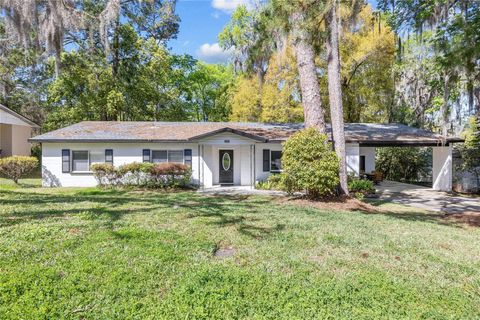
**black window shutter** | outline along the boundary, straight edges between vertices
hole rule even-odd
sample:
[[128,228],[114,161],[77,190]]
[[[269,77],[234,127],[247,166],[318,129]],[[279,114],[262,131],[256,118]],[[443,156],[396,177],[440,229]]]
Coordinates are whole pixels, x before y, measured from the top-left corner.
[[184,164],[189,166],[192,167],[192,149],[185,149],[184,152]]
[[69,173],[70,171],[70,150],[68,149],[62,149],[62,173]]
[[150,155],[150,149],[143,149],[143,162],[151,162]]
[[105,149],[105,163],[113,165],[113,150],[111,149]]
[[265,172],[269,172],[270,170],[270,150],[268,149],[263,149],[263,171]]

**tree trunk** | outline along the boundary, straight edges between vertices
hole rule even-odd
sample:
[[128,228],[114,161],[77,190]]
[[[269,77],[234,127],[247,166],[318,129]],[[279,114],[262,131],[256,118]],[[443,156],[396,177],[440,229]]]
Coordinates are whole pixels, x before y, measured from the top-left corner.
[[441,117],[442,121],[441,125],[442,129],[442,134],[444,138],[446,138],[448,134],[448,117],[449,115],[448,104],[450,89],[449,87],[450,75],[447,71],[444,74],[444,99],[443,103],[441,107]]
[[327,21],[329,30],[326,45],[327,49],[328,75],[328,87],[330,106],[331,121],[333,141],[335,151],[340,160],[340,170],[339,174],[340,182],[340,193],[348,195],[347,171],[346,164],[346,159],[345,140],[342,96],[339,49],[338,28],[337,5],[337,0],[333,0],[331,9],[329,10]]
[[478,87],[474,89],[474,94],[476,102],[474,109],[475,109],[475,113],[480,119],[480,87]]
[[259,92],[261,96],[263,88],[263,87],[265,80],[265,76],[266,72],[261,66],[257,66],[257,76],[259,87]]
[[316,70],[314,49],[308,31],[301,27],[305,20],[305,13],[298,11],[292,14],[290,18],[293,28],[292,32],[294,41],[294,46],[302,96],[302,103],[304,111],[304,115],[305,127],[316,127],[320,133],[326,133],[326,128],[324,116],[324,111],[321,100],[320,89]]

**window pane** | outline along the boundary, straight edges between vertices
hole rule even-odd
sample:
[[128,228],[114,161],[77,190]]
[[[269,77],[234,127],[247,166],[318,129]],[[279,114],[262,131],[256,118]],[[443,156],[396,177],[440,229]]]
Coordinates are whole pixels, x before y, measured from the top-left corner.
[[111,149],[106,149],[105,152],[105,162],[108,163],[113,163],[113,150]]
[[88,151],[72,151],[73,172],[74,171],[87,171],[89,170],[89,166]]
[[70,150],[68,149],[63,149],[62,152],[62,172],[65,173],[70,172]]
[[143,149],[143,162],[150,162],[150,150],[148,149]]
[[67,149],[63,149],[65,150],[62,150],[62,161],[69,161],[70,153],[71,152]]
[[190,149],[185,149],[184,152],[184,164],[185,164],[191,167],[192,165],[192,150]]
[[280,151],[271,151],[271,171],[280,171],[282,168],[281,164],[281,160],[282,152]]
[[154,163],[167,162],[167,152],[166,150],[162,150],[158,151],[158,150],[156,151],[152,151],[152,162]]
[[183,163],[183,151],[181,150],[177,150],[175,151],[169,151],[168,154],[168,162]]
[[270,171],[270,150],[268,149],[264,149],[263,152],[263,171],[266,172]]
[[229,170],[231,165],[231,161],[230,154],[226,152],[226,153],[223,154],[222,161],[222,166],[224,171],[228,171]]

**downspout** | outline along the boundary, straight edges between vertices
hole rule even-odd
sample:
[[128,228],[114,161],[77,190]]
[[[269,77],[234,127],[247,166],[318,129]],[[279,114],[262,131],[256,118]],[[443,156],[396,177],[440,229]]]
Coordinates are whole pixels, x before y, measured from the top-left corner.
[[201,149],[202,165],[202,186],[203,190],[205,190],[204,175],[205,168],[204,151],[204,145],[201,145]]
[[198,180],[199,186],[200,188],[202,184],[201,179],[201,160],[202,162],[201,155],[201,148],[199,143],[197,147],[197,151],[198,165],[197,163],[198,171]]

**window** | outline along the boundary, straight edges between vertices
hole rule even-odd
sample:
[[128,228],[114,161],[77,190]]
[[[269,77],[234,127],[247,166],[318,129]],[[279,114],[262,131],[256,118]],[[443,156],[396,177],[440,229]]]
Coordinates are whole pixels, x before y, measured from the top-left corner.
[[282,154],[282,152],[280,151],[271,151],[270,159],[271,157],[270,166],[270,171],[273,172],[278,172],[282,170],[281,160]]
[[168,151],[168,162],[181,163],[183,164],[183,150],[177,150],[173,151]]
[[87,151],[72,151],[72,171],[77,172],[85,172],[89,171],[89,152]]
[[192,150],[190,149],[185,149],[184,152],[184,163],[189,166],[192,167]]
[[263,171],[265,172],[269,172],[270,170],[270,150],[268,149],[264,149],[263,152]]
[[363,155],[361,155],[360,158],[360,162],[359,169],[361,173],[364,173],[366,168],[365,161],[366,161],[366,157]]
[[70,172],[70,150],[68,149],[63,149],[62,152],[62,171],[63,173],[67,173]]
[[143,162],[150,162],[150,149],[143,149]]
[[152,151],[152,162],[155,163],[168,162],[168,152],[165,150],[160,150],[162,151],[154,150],[156,151]]
[[228,171],[230,169],[231,165],[231,161],[230,154],[227,152],[226,151],[223,155],[222,160],[222,166],[224,171]]
[[266,172],[280,172],[282,169],[281,161],[282,153],[281,151],[273,151],[269,149],[264,149],[263,152],[263,171]]
[[[172,163],[184,163],[184,150],[153,150],[152,153],[152,162],[155,163],[169,162]],[[191,161],[191,155],[190,157],[190,163]]]
[[111,149],[106,149],[105,152],[105,163],[113,165],[113,150]]

